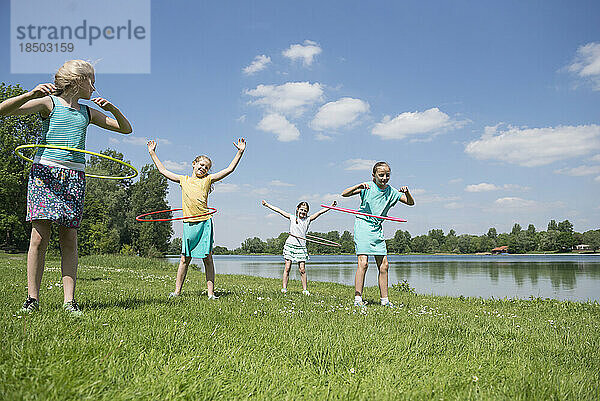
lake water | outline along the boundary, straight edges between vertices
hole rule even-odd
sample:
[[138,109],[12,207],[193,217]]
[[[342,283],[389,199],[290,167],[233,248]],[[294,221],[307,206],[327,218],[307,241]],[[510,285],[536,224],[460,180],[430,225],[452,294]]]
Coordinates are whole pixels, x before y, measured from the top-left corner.
[[[492,298],[522,298],[537,297],[579,301],[600,301],[600,255],[504,255],[500,256],[446,255],[389,255],[389,285],[405,280],[421,294]],[[214,257],[216,274],[239,274],[273,278],[281,278],[283,270],[283,260],[281,256],[258,256],[216,255]],[[310,290],[310,281],[325,281],[353,285],[357,262],[355,255],[313,255],[306,264]],[[374,259],[370,257],[365,286],[377,286],[377,269]],[[300,280],[297,264],[293,264],[290,279]],[[300,283],[291,283],[290,290],[301,289]],[[201,259],[195,259],[191,262],[203,267]],[[171,263],[178,263],[179,258],[168,258]]]

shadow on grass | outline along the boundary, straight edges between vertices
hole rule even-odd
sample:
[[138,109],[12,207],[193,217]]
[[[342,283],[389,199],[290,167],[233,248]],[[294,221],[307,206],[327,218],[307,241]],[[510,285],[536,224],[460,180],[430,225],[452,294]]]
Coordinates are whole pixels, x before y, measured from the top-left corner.
[[105,301],[91,301],[85,302],[84,307],[89,310],[96,309],[102,309],[119,308],[128,310],[129,309],[137,309],[149,305],[162,305],[167,304],[170,302],[165,295],[165,297],[139,298],[118,299]]
[[80,281],[93,281],[91,282],[100,281],[106,281],[111,279],[107,277],[93,277],[89,278],[81,277],[77,277],[77,280]]

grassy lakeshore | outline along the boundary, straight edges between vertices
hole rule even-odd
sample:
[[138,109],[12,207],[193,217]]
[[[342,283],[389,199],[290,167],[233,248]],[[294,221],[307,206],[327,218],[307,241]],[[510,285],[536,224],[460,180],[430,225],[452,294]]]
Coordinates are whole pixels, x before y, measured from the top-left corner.
[[364,295],[369,304],[365,312],[351,306],[353,288],[339,284],[310,282],[311,297],[301,295],[299,282],[291,280],[287,297],[280,293],[280,280],[217,274],[217,301],[207,300],[203,272],[190,270],[183,297],[169,302],[166,297],[173,287],[176,267],[159,260],[117,256],[91,256],[81,258],[77,294],[85,314],[81,319],[63,315],[59,258],[49,256],[42,286],[40,312],[23,318],[16,314],[25,297],[25,255],[0,255],[0,278],[3,294],[0,304],[0,374],[0,399],[88,399],[92,400],[137,399],[332,399],[348,400],[419,399],[600,399],[600,305],[596,303],[563,302],[548,300],[489,300],[427,296],[390,290],[390,299],[399,306],[391,310],[377,305],[379,296],[377,288],[367,288]]

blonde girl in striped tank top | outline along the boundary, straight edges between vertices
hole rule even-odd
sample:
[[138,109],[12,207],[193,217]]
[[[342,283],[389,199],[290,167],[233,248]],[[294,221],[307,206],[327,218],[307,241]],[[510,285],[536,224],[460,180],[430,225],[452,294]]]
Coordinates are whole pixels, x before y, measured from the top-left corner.
[[[74,297],[78,259],[77,244],[77,232],[82,216],[85,191],[85,160],[83,153],[56,149],[38,148],[29,177],[27,201],[27,221],[31,221],[32,229],[27,260],[28,297],[20,311],[28,313],[39,309],[39,294],[47,246],[49,242],[52,222],[59,224],[59,239],[61,251],[61,266],[64,291],[64,310],[74,315],[81,315],[81,311]],[[82,60],[69,60],[56,72],[54,83],[39,84],[33,90],[0,103],[0,116],[39,114],[42,119],[43,132],[40,144],[64,146],[85,150],[86,129],[90,123],[106,129],[124,134],[132,133],[132,127],[121,111],[106,99],[98,97],[90,100],[114,117],[109,117],[100,111],[79,103],[79,99],[89,100],[94,91],[95,73],[91,64]]]
[[[292,263],[297,262],[301,277],[301,281],[303,289],[302,293],[305,295],[311,295],[307,288],[307,276],[305,267],[305,263],[309,258],[305,239],[310,223],[323,214],[330,210],[324,208],[310,216],[308,214],[309,210],[309,206],[307,202],[303,201],[298,204],[294,215],[284,211],[277,207],[270,204],[263,200],[262,205],[278,213],[284,217],[290,220],[290,227],[289,236],[285,242],[283,251],[284,261],[284,268],[281,293],[287,293],[287,286]],[[331,206],[334,206],[338,203],[334,200]]]

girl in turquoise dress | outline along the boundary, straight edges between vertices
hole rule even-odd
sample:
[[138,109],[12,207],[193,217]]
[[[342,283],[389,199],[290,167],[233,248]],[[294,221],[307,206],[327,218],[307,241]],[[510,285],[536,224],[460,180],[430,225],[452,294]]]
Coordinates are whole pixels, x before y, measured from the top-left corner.
[[[366,306],[362,299],[365,275],[368,267],[368,255],[373,255],[379,270],[378,281],[382,306],[394,307],[388,298],[388,272],[387,249],[382,227],[382,219],[366,216],[357,215],[355,220],[354,233],[355,248],[358,259],[358,266],[355,277],[355,297],[354,306]],[[369,214],[380,216],[387,216],[388,210],[399,201],[410,206],[414,205],[414,200],[407,187],[403,186],[398,190],[387,184],[391,174],[390,166],[385,162],[377,162],[373,168],[373,185],[368,182],[361,183],[344,190],[341,195],[347,197],[359,194],[361,199],[361,203],[358,211]]]

